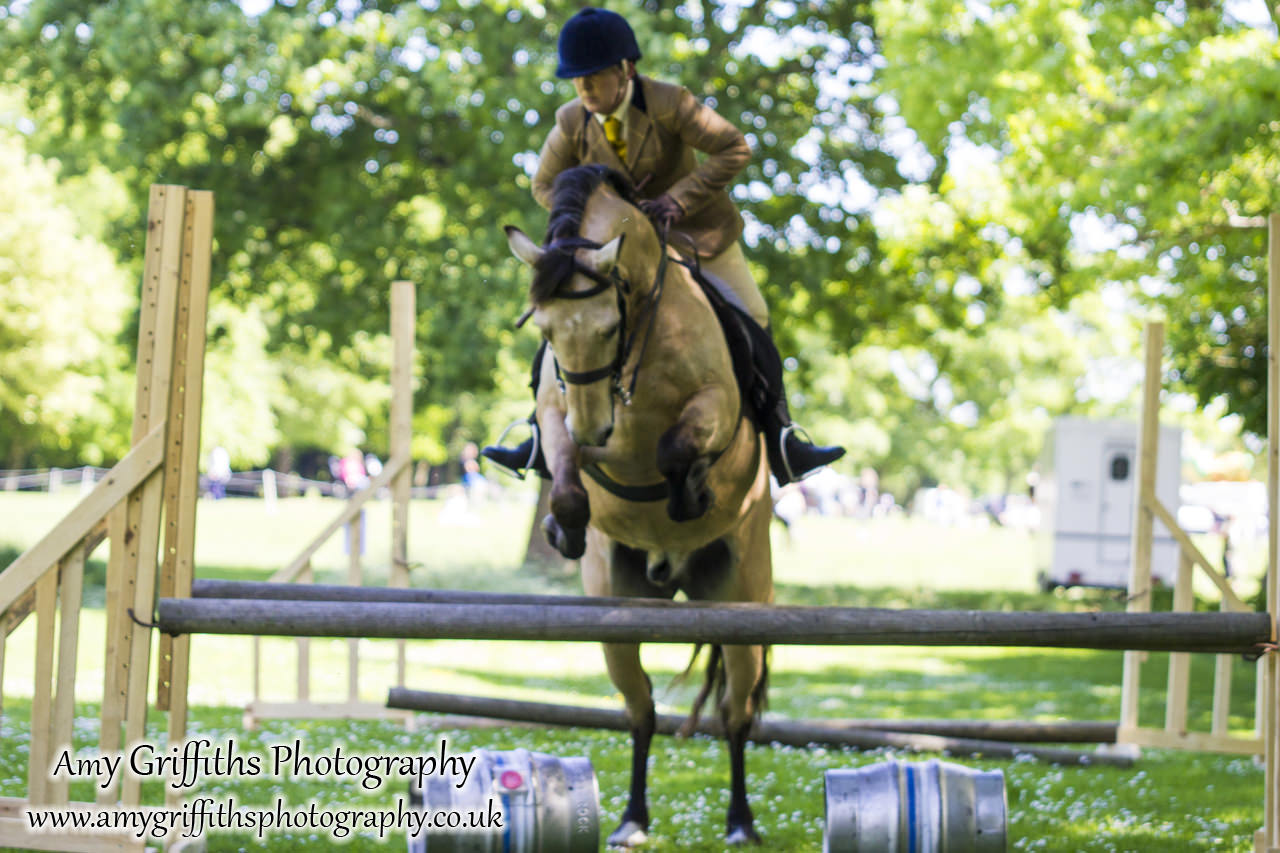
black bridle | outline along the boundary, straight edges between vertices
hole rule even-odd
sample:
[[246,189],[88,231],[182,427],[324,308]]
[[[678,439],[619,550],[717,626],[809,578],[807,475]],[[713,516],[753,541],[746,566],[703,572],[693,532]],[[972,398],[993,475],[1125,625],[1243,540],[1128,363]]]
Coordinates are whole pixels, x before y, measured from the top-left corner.
[[[641,328],[629,328],[627,305],[632,289],[632,282],[618,273],[616,263],[607,275],[587,267],[576,259],[576,252],[581,249],[598,250],[604,245],[581,236],[556,240],[544,247],[544,251],[556,251],[569,256],[575,271],[596,283],[593,287],[580,291],[556,292],[555,298],[580,300],[595,297],[612,288],[615,292],[620,318],[617,333],[617,347],[613,360],[607,364],[586,371],[573,371],[563,368],[553,352],[552,357],[558,384],[563,394],[566,384],[587,385],[606,379],[611,379],[611,392],[626,406],[630,406],[665,284],[665,276],[668,259],[666,241],[660,233],[660,259],[648,301],[640,313],[648,315],[644,328],[644,338],[629,385],[623,383],[623,369],[640,338]],[[531,307],[516,322],[517,329],[532,315]]]

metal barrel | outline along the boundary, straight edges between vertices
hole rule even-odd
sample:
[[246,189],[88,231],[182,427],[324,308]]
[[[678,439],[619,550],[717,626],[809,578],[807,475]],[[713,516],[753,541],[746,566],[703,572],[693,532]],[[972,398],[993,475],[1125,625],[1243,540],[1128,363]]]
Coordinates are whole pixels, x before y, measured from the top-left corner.
[[[570,853],[596,853],[599,848],[599,798],[597,781],[589,757],[560,757],[519,749],[510,751],[477,750],[465,757],[475,757],[469,775],[428,774],[410,785],[410,803],[429,812],[423,833],[408,837],[409,853]],[[466,811],[482,815],[499,814],[501,826],[469,827]],[[462,826],[434,825],[434,814],[447,824],[445,812],[462,813]]]
[[1004,853],[1007,848],[1007,805],[1003,771],[981,771],[936,760],[918,763],[903,763],[892,760],[860,768],[828,770],[825,775],[826,818],[823,847],[824,853]]

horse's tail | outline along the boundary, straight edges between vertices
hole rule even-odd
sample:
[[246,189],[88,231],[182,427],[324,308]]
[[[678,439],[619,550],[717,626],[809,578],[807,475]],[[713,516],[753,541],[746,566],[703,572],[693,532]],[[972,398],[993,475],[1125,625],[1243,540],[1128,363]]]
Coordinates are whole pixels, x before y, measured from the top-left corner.
[[[704,682],[692,704],[690,714],[677,733],[677,737],[688,737],[695,732],[703,708],[708,697],[714,690],[717,707],[723,698],[727,681],[721,645],[712,645],[706,668]],[[753,715],[758,717],[766,706],[769,669],[768,656],[769,648],[765,646],[761,674],[752,692]],[[702,644],[698,644],[685,671],[676,679],[677,683],[687,677],[693,669],[702,648]]]

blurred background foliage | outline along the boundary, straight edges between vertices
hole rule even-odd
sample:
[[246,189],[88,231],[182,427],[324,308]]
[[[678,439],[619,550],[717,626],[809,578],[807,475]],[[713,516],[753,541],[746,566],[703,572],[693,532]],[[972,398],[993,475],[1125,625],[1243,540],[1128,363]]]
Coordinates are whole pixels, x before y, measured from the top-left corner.
[[[1154,308],[1168,315],[1172,381],[1215,414],[1202,436],[1222,443],[1264,428],[1266,218],[1280,189],[1280,48],[1265,4],[1029,2],[651,0],[624,8],[644,51],[640,72],[684,84],[745,130],[756,153],[733,191],[748,220],[748,253],[764,287],[798,415],[819,439],[848,445],[847,471],[873,465],[896,493],[941,480],[991,490],[1019,489],[1054,415],[1131,413],[1137,318]],[[227,446],[236,465],[289,465],[303,452],[386,451],[389,281],[418,282],[415,456],[438,463],[527,409],[526,366],[537,341],[511,327],[524,305],[525,277],[500,235],[505,222],[539,233],[546,218],[528,194],[537,151],[571,86],[552,77],[558,27],[581,4],[530,0],[82,2],[0,2],[0,391],[0,467],[111,461],[124,451],[131,412],[133,340],[147,184],[166,181],[215,191],[217,208],[204,444]]]

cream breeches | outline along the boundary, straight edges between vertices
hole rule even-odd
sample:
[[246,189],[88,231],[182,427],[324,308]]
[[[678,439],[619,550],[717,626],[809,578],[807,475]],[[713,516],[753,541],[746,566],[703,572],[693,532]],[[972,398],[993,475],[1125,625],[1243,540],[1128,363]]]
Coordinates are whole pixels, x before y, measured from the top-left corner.
[[749,267],[740,243],[736,240],[723,252],[713,258],[700,260],[702,269],[724,282],[740,300],[751,316],[764,328],[769,328],[768,308]]

